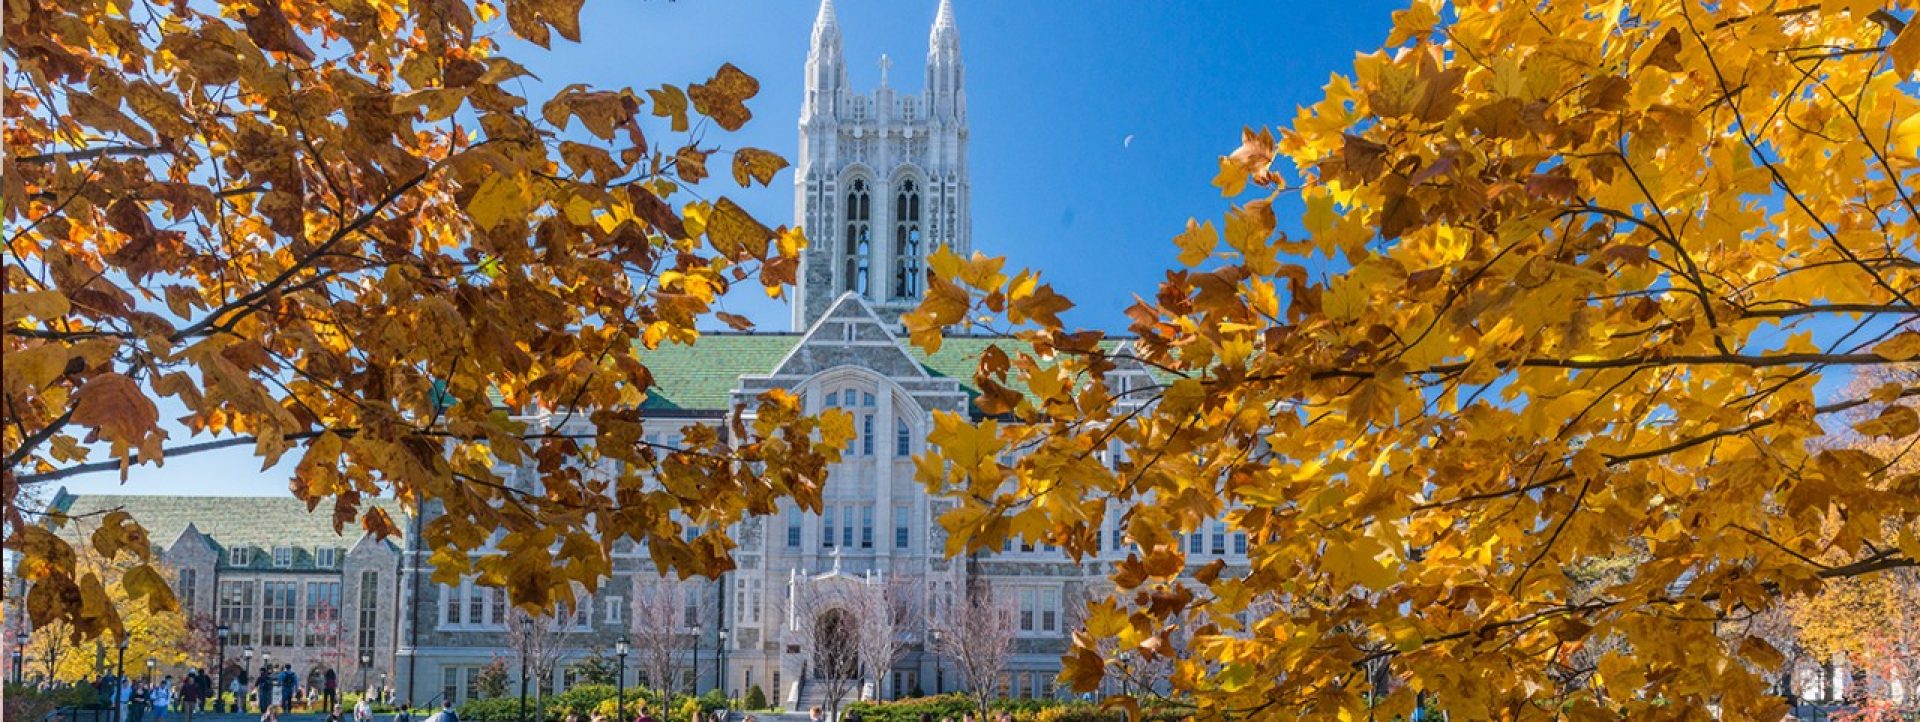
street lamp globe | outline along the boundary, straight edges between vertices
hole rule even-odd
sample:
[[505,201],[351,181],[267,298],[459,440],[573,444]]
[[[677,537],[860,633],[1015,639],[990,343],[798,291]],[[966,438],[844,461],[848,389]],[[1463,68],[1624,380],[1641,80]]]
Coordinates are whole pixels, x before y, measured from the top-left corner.
[[615,645],[616,655],[623,658],[627,656],[629,652],[629,641],[627,637],[623,636],[617,640]]
[[124,635],[118,638],[117,647],[121,650],[125,650],[129,647],[130,641],[128,637]]
[[228,639],[230,632],[229,626],[225,624],[221,624],[216,627],[216,638],[223,643]]

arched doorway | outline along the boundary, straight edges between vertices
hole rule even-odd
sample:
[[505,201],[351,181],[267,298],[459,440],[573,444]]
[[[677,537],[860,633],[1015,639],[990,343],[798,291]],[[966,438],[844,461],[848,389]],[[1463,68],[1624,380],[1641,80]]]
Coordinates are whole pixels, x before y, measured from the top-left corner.
[[836,607],[828,610],[817,616],[815,620],[812,668],[813,676],[820,679],[854,679],[859,677],[859,631],[855,621],[845,609]]

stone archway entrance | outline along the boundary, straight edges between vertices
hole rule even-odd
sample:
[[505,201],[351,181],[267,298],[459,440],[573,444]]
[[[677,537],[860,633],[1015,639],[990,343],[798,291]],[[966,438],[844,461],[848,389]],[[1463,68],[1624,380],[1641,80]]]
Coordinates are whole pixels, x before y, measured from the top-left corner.
[[859,675],[859,629],[851,614],[843,608],[835,607],[827,610],[815,618],[813,657],[810,666],[815,679],[857,679]]

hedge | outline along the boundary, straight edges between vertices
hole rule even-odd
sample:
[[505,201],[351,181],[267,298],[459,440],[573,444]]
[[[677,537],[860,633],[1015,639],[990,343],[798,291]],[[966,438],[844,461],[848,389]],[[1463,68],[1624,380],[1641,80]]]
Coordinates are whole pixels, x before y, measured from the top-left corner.
[[[919,722],[923,713],[937,722],[943,719],[957,721],[975,709],[973,699],[965,694],[951,693],[942,695],[891,701],[860,701],[846,706],[849,712],[857,711],[863,722]],[[1045,699],[1006,699],[993,701],[988,707],[992,713],[1007,712],[1018,722],[1127,722],[1125,711],[1104,709],[1093,703]],[[1169,707],[1149,707],[1142,710],[1141,719],[1145,722],[1172,722],[1186,719],[1191,711]]]
[[[595,712],[616,720],[633,720],[650,701],[658,699],[658,693],[639,686],[626,688],[625,707],[623,714],[615,714],[618,689],[612,685],[578,685],[557,695],[548,696],[540,706],[543,713],[543,722],[563,722],[568,714],[578,714],[583,718],[590,718]],[[456,709],[463,722],[519,722],[520,703],[517,694],[502,697],[468,700]],[[703,713],[727,707],[728,701],[717,689],[698,698],[680,697],[671,708],[673,719],[684,719],[689,706],[696,705]],[[528,716],[534,715],[535,703],[530,697],[528,701]],[[656,709],[654,713],[657,717],[661,713]]]

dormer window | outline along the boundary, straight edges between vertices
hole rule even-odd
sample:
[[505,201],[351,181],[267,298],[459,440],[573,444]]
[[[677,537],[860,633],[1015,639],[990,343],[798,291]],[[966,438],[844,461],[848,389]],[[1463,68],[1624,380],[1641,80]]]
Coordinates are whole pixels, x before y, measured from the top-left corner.
[[230,566],[237,567],[245,567],[250,565],[251,561],[250,548],[242,547],[235,547],[228,550],[228,561]]
[[292,566],[293,560],[293,548],[289,546],[276,546],[273,550],[273,565],[278,568],[287,568]]
[[336,548],[319,548],[315,550],[316,562],[316,567],[326,569],[337,568],[339,560],[339,550]]

